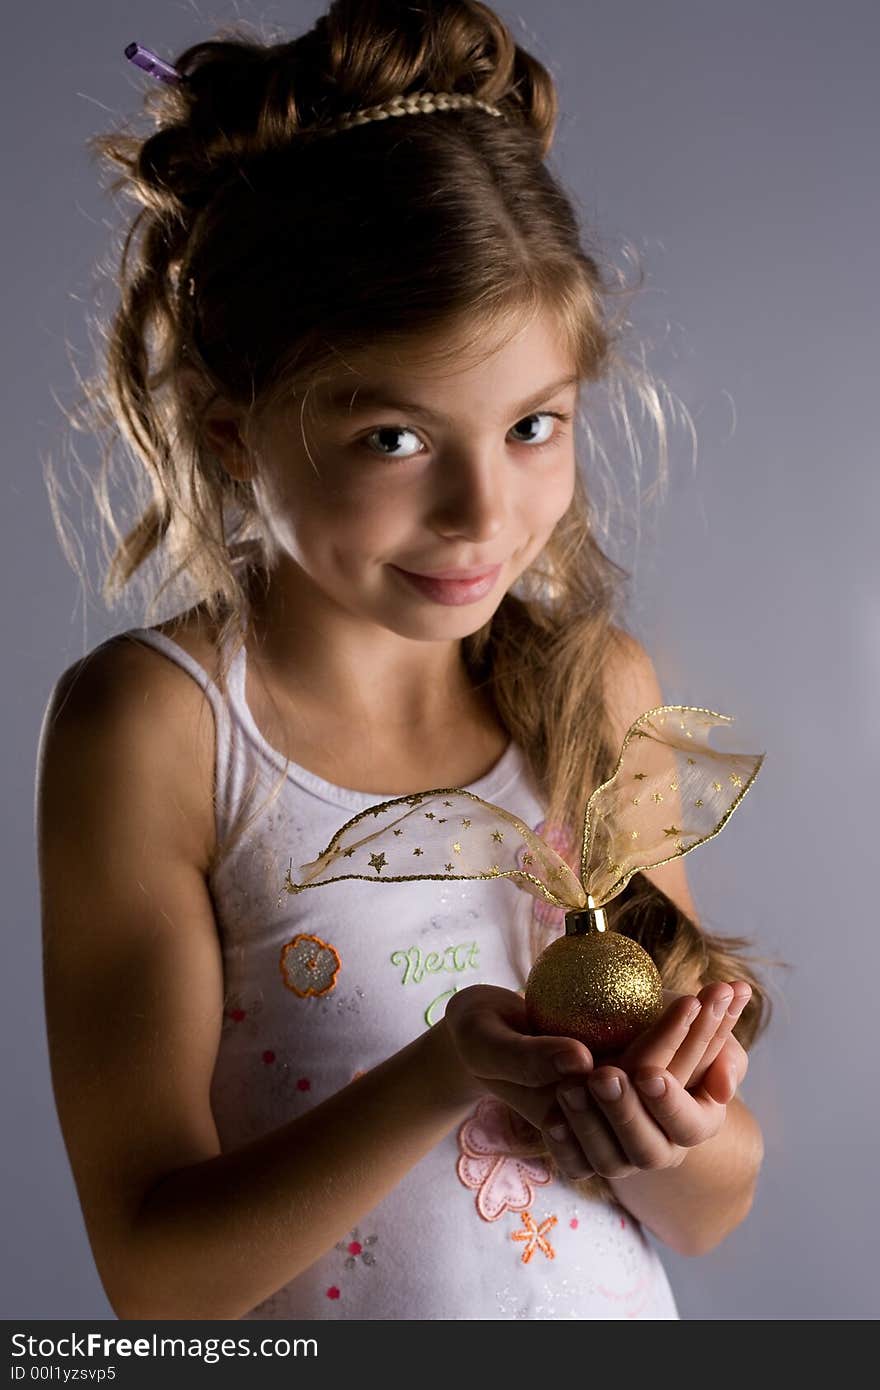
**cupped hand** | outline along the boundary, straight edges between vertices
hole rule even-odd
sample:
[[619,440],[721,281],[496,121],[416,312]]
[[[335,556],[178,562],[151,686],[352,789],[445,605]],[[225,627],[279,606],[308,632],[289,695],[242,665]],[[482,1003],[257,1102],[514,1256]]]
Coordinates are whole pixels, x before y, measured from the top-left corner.
[[731,1033],[752,992],[744,980],[731,984],[715,983],[705,986],[697,997],[666,992],[666,1008],[658,1021],[614,1059],[604,1058],[575,1084],[561,1084],[556,1091],[558,1108],[546,1115],[541,1126],[550,1151],[560,1170],[572,1179],[596,1175],[620,1179],[636,1172],[680,1166],[690,1149],[717,1135],[725,1118],[726,1109],[746,1073],[749,1057]]
[[497,986],[473,985],[456,992],[447,1003],[444,1022],[461,1070],[464,1090],[476,1099],[490,1091],[540,1130],[548,1114],[557,1114],[556,1087],[563,1077],[579,1076],[585,1078],[593,1069],[592,1053],[580,1042],[570,1038],[532,1034],[524,1000],[518,993]]

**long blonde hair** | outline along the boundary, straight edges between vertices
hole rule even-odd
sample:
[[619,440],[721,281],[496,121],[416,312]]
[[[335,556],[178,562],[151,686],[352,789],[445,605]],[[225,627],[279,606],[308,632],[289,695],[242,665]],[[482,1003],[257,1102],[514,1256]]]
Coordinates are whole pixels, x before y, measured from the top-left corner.
[[[141,205],[121,246],[118,307],[106,332],[104,361],[73,424],[108,437],[94,491],[108,538],[103,596],[110,605],[141,580],[149,618],[162,597],[187,584],[225,638],[241,631],[249,581],[272,570],[272,541],[262,532],[251,484],[231,477],[205,447],[204,417],[218,398],[258,415],[281,400],[307,398],[350,353],[379,341],[392,348],[448,325],[455,352],[482,344],[541,310],[552,312],[583,384],[602,391],[628,445],[640,456],[627,393],[656,432],[661,486],[666,471],[668,394],[624,347],[632,288],[581,229],[571,201],[547,163],[557,118],[557,93],[547,68],[515,42],[502,20],[479,0],[428,0],[417,8],[392,0],[336,0],[306,34],[270,42],[234,28],[184,50],[175,63],[185,82],[149,88],[144,103],[157,128],[147,136],[120,128],[92,139],[92,148],[119,176],[113,185]],[[603,685],[630,575],[599,544],[607,514],[598,479],[590,490],[579,466],[572,503],[543,550],[482,628],[462,641],[473,685],[486,687],[506,728],[525,754],[547,805],[547,823],[571,827],[581,824],[585,794],[610,774],[617,750],[610,737]],[[734,1032],[749,1047],[768,1020],[768,995],[744,957],[745,940],[708,935],[639,874],[610,912],[612,925],[640,939],[654,955],[668,988],[693,988],[692,980],[747,978],[754,993]],[[500,109],[503,120],[476,108],[371,121],[326,139],[313,132],[346,112],[422,90],[468,93]],[[135,520],[123,531],[111,504],[115,445],[127,444]],[[581,425],[591,468],[608,461],[582,406]],[[57,490],[51,490],[57,524],[65,542]]]

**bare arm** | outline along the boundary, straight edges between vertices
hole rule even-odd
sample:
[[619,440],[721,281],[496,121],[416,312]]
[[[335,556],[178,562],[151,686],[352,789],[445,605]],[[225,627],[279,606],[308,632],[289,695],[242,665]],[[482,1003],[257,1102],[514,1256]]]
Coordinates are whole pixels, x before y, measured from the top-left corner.
[[[695,1147],[684,1149],[678,1166],[632,1171],[621,1177],[606,1174],[616,1199],[671,1247],[686,1255],[702,1254],[717,1246],[750,1212],[764,1151],[760,1125],[732,1086],[723,1095],[727,1108],[718,1132]],[[640,714],[665,702],[652,661],[642,645],[622,634],[618,651],[606,670],[609,717],[619,739]],[[701,1034],[709,1045],[702,1064],[716,1058],[716,1094],[719,1073],[726,1075],[732,1058],[741,1080],[748,1062],[732,1034],[733,1018],[726,1016],[713,1041],[708,1002],[723,992],[716,986],[704,989],[697,962],[687,987],[708,1004],[692,1031],[697,1035],[683,1072],[684,1078],[702,1054]],[[681,858],[647,871],[646,875],[695,922],[699,921]],[[618,1077],[628,1090],[621,1099],[603,1104],[594,1095],[588,1103],[595,1115],[599,1107],[610,1122],[621,1121],[620,1136],[628,1143],[638,1105],[623,1071]],[[643,1062],[656,1072],[669,1064],[660,1037],[644,1053]],[[660,1102],[648,1102],[657,1121],[685,1098],[674,1089]],[[728,1052],[721,1055],[722,1040],[727,1042]]]
[[728,1105],[726,1117],[716,1136],[687,1151],[681,1165],[656,1171],[644,1170],[619,1179],[608,1179],[618,1201],[669,1246],[686,1255],[701,1255],[713,1249],[743,1221],[750,1210],[763,1156],[763,1143],[760,1128],[745,1103],[736,1096]]
[[132,1251],[142,1270],[142,1302],[131,1305],[124,1316],[237,1318],[312,1264],[360,1221],[465,1115],[479,1092],[467,1093],[451,1048],[444,1019],[409,1045],[301,1117],[239,1149],[169,1174],[147,1195],[134,1223]]

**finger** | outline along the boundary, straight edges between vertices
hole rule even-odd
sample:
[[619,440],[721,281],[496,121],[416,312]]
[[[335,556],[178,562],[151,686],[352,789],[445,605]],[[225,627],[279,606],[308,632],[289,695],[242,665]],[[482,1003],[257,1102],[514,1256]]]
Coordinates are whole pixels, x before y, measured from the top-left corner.
[[699,1094],[705,1094],[718,1103],[726,1106],[731,1102],[736,1094],[740,1080],[737,1068],[724,1058],[718,1058],[707,1071],[702,1080]]
[[603,1067],[592,1076],[588,1084],[590,1093],[604,1115],[621,1149],[632,1165],[639,1170],[666,1168],[678,1162],[676,1147],[643,1104],[639,1095],[624,1072]]
[[569,1128],[592,1171],[606,1178],[628,1177],[636,1171],[601,1109],[583,1084],[558,1087],[557,1096]]
[[685,1086],[692,1088],[700,1083],[709,1067],[727,1045],[739,1045],[732,1035],[737,1020],[751,997],[751,987],[744,981],[734,981],[732,985],[734,993],[726,1011],[714,1035],[708,1043],[701,1058],[694,1065],[689,1075],[685,1075],[685,1069],[678,1066],[678,1058],[675,1059],[676,1065],[672,1069]]
[[631,1043],[615,1061],[615,1065],[623,1066],[631,1075],[636,1064],[666,1069],[687,1036],[691,1024],[701,1011],[700,1001],[692,995],[677,997],[656,1022]]
[[691,1095],[671,1073],[658,1071],[640,1072],[635,1076],[635,1084],[646,1108],[652,1115],[672,1143],[687,1148],[700,1144],[719,1130],[725,1115],[725,1105],[717,1101],[703,1089],[698,1096]]
[[490,1092],[535,1127],[537,1140],[541,1140],[546,1133],[549,1124],[562,1121],[564,1118],[556,1102],[555,1090],[558,1079],[545,1087],[524,1086],[498,1080],[487,1083]]
[[[487,989],[465,1006],[456,1005],[459,996],[453,995],[445,1011],[451,1022],[454,1041],[464,1063],[475,1076],[487,1081],[503,1081],[526,1086],[543,1086],[565,1075],[592,1071],[593,1060],[589,1050],[577,1040],[550,1036],[533,1037],[528,1032],[524,1015],[510,1023],[514,1012],[506,1006],[498,1007]],[[520,1026],[525,1022],[526,1031],[520,1031]]]
[[555,1114],[550,1117],[550,1123],[541,1133],[551,1158],[559,1171],[568,1179],[586,1179],[595,1175],[595,1171],[557,1104]]
[[704,1082],[709,1071],[717,1068],[732,1069],[735,1079],[735,1087],[740,1085],[748,1070],[748,1054],[736,1038],[732,1034],[727,1036],[718,1054],[708,1065],[700,1064],[691,1079],[685,1085],[694,1094]]
[[714,983],[700,990],[700,1012],[690,1026],[687,1034],[666,1068],[686,1086],[695,1069],[701,1062],[707,1050],[713,1043],[724,1023],[728,1009],[734,997],[734,991],[730,985]]

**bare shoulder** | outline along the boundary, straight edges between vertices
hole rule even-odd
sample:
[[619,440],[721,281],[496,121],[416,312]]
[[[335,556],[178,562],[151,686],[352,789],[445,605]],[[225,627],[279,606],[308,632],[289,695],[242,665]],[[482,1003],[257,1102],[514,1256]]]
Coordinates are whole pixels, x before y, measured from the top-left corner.
[[[142,798],[152,792],[181,813],[178,829],[195,865],[207,872],[216,843],[213,804],[214,759],[216,735],[210,701],[189,674],[162,653],[127,634],[119,634],[68,667],[56,681],[45,710],[40,739],[38,774],[42,775],[49,754],[59,763],[59,775],[72,776],[71,761],[91,762],[93,779],[99,777],[101,767],[119,766],[122,759],[132,772],[139,768],[150,776],[141,776],[131,793]],[[219,661],[209,632],[194,613],[156,626],[192,655],[213,678]]]
[[665,703],[657,672],[650,654],[640,641],[622,627],[613,627],[603,677],[609,719],[617,741],[621,743],[626,732],[640,715]]
[[[656,668],[648,651],[638,639],[620,627],[612,629],[612,638],[603,675],[603,681],[609,721],[616,744],[614,751],[616,755],[629,728],[643,714],[666,703]],[[698,915],[681,858],[645,871],[645,875],[696,922]]]

